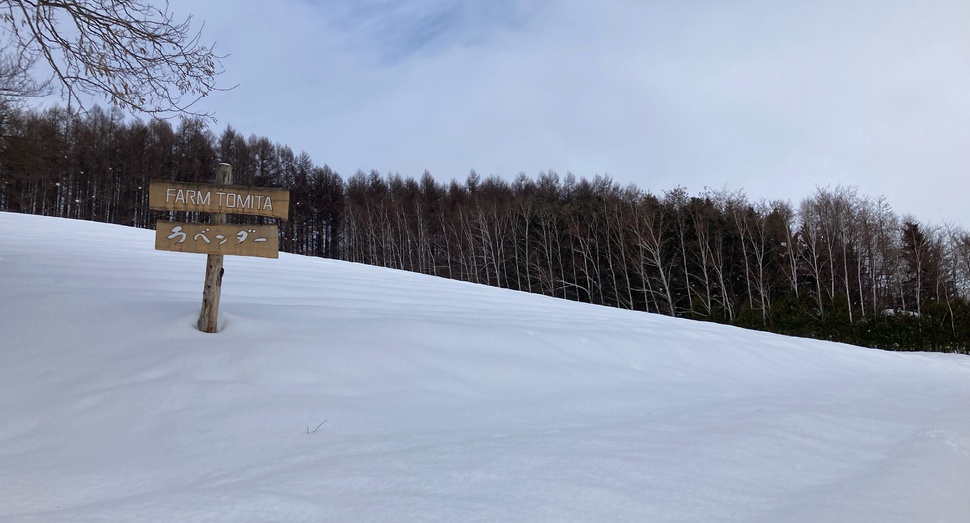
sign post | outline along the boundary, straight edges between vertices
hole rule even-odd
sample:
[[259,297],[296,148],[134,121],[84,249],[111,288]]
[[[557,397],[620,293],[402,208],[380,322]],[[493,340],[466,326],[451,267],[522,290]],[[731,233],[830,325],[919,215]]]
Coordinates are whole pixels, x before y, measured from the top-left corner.
[[217,333],[217,321],[224,270],[223,265],[224,255],[236,255],[278,258],[278,227],[274,225],[226,225],[226,213],[273,217],[280,219],[288,218],[289,192],[284,189],[231,186],[232,166],[222,162],[217,168],[215,184],[176,183],[152,180],[149,193],[149,209],[156,210],[198,212],[210,212],[212,217],[210,224],[162,221],[156,223],[155,249],[207,254],[207,259],[202,308],[198,321],[198,330],[208,333]]
[[[201,332],[210,333],[217,332],[218,309],[221,297],[221,288],[224,271],[223,263],[224,259],[224,254],[208,254],[201,312],[198,321],[198,328]],[[216,170],[216,185],[231,185],[232,166],[221,162]],[[226,224],[226,213],[212,213],[211,223],[216,226]]]

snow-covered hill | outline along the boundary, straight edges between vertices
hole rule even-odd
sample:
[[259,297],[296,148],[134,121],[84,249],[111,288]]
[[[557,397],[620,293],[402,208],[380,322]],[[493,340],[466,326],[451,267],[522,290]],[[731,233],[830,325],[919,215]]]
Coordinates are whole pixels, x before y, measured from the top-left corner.
[[205,256],[153,251],[153,232],[92,223],[0,213],[0,522],[171,521],[522,521],[871,522],[970,522],[970,358],[951,355],[883,352],[594,306],[354,264],[282,254],[279,260],[226,257],[222,333],[206,336],[193,328],[201,301]]

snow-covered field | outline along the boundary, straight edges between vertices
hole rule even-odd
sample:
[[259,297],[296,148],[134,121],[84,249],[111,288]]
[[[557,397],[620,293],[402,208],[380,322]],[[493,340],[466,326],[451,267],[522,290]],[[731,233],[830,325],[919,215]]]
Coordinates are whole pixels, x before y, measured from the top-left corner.
[[970,521],[970,358],[950,355],[882,352],[582,304],[372,267],[282,254],[279,260],[226,257],[221,334],[204,335],[193,328],[201,301],[204,255],[153,251],[153,232],[100,224],[0,213],[0,522],[177,521],[313,522],[322,521],[963,522]]

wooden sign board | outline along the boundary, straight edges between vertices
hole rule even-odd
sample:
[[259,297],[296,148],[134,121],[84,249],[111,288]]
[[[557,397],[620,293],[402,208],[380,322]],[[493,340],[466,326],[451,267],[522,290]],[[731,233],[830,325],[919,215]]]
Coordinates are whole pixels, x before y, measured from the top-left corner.
[[155,210],[201,212],[266,216],[287,220],[289,212],[289,190],[274,188],[258,188],[228,185],[180,183],[153,180],[150,184],[149,199],[149,208]]
[[157,221],[156,226],[155,249],[171,251],[207,254],[253,256],[271,258],[278,258],[278,227],[274,225],[223,225],[162,221]]

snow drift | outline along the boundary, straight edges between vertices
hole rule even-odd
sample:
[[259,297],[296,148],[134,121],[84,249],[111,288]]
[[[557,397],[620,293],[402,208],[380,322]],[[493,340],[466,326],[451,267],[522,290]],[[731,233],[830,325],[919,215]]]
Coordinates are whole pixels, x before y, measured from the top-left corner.
[[69,521],[543,521],[897,522],[970,520],[970,358],[955,355],[884,352],[576,303],[397,271],[283,254],[278,260],[226,257],[221,333],[209,336],[195,330],[205,264],[201,255],[154,251],[152,231],[0,212],[0,522]]

